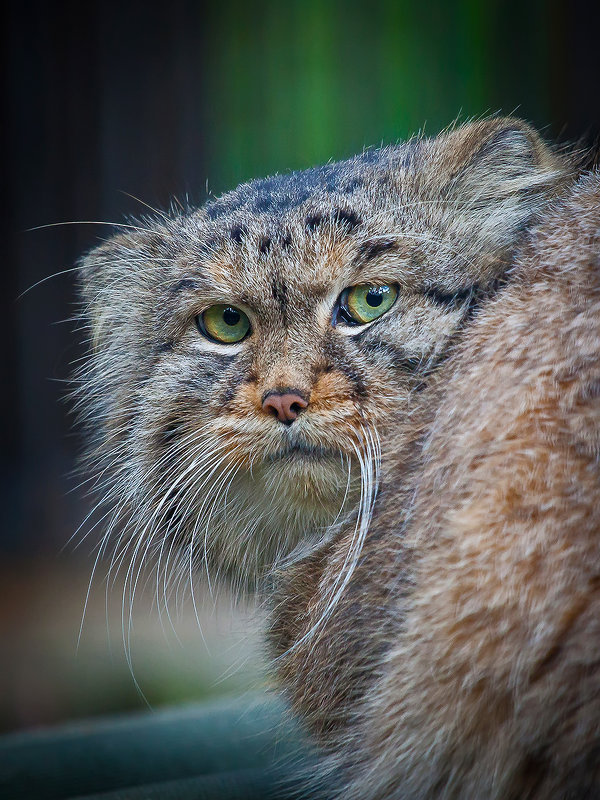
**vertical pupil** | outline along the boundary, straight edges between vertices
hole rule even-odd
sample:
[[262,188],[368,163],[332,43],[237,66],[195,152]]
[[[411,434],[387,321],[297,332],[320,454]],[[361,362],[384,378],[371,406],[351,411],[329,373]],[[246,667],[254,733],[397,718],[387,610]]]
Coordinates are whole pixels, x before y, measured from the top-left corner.
[[381,305],[383,298],[383,289],[370,289],[366,296],[366,303],[372,307],[377,307]]
[[232,308],[226,308],[223,313],[223,319],[225,323],[229,326],[234,326],[238,324],[240,320],[240,313],[236,310]]

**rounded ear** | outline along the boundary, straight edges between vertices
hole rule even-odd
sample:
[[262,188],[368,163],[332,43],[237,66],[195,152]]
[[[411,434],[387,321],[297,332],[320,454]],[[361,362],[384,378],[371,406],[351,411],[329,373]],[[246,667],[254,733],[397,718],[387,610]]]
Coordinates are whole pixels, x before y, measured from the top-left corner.
[[136,232],[121,232],[112,236],[86,254],[78,263],[79,292],[85,307],[84,313],[90,328],[92,349],[96,350],[105,340],[109,332],[131,317],[131,308],[144,286],[149,284],[149,269],[153,266],[147,252],[148,235]]
[[116,234],[93,249],[80,259],[78,263],[79,292],[85,307],[85,314],[90,330],[90,342],[94,351],[102,340],[102,332],[106,329],[110,316],[110,309],[109,286],[115,278],[115,265],[122,262],[123,239],[127,236],[122,234]]
[[467,124],[439,137],[433,142],[435,168],[439,170],[437,189],[441,198],[453,209],[455,228],[466,248],[480,256],[505,262],[508,255],[529,225],[533,223],[550,200],[556,196],[573,176],[574,169],[568,158],[553,151],[528,124],[516,118],[500,117]]
[[567,166],[565,160],[550,149],[533,128],[519,119],[502,117],[468,124],[445,136],[445,150],[451,157],[451,175],[446,188],[446,192],[484,205],[514,195],[525,195],[529,196],[553,190],[566,178]]

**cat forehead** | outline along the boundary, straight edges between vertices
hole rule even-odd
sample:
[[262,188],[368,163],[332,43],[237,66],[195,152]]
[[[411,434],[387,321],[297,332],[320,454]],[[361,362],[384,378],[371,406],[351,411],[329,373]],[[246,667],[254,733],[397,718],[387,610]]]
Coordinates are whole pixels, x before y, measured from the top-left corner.
[[[256,180],[241,186],[193,213],[184,223],[186,231],[182,251],[186,256],[193,252],[197,253],[196,267],[216,288],[235,287],[241,292],[262,294],[275,281],[285,280],[292,289],[296,283],[299,290],[328,291],[332,280],[344,276],[349,278],[362,261],[368,261],[392,248],[398,253],[398,242],[392,239],[393,220],[389,213],[400,214],[399,192],[404,185],[407,168],[413,160],[415,146],[410,143],[365,152],[346,161],[337,162],[299,172]],[[190,261],[185,257],[186,268]]]
[[213,221],[224,221],[240,212],[253,215],[277,217],[302,208],[307,201],[317,196],[337,195],[341,198],[359,195],[372,186],[377,177],[384,178],[410,166],[416,152],[417,140],[412,140],[404,144],[366,151],[349,159],[287,174],[258,179],[241,185],[234,190],[205,205],[203,211],[207,219]]

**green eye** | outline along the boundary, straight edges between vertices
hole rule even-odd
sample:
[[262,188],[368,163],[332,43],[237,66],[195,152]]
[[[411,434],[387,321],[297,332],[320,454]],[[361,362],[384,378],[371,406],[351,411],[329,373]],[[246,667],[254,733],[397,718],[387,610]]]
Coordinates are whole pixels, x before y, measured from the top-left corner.
[[379,318],[393,306],[398,296],[398,290],[396,286],[378,286],[367,284],[361,284],[345,290],[340,297],[339,306],[339,315],[348,325],[365,324]]
[[242,341],[248,334],[250,330],[250,321],[244,312],[234,307],[222,304],[218,304],[207,309],[195,319],[201,332],[210,339],[226,344],[232,344]]

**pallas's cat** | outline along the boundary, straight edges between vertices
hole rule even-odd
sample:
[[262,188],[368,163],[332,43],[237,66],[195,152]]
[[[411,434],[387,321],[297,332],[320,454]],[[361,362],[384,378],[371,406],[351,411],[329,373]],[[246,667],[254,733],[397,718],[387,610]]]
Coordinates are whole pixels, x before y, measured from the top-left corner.
[[133,564],[151,562],[165,575],[202,571],[213,581],[222,573],[238,587],[258,587],[273,597],[269,636],[280,685],[321,746],[328,795],[349,798],[495,798],[600,796],[597,778],[600,737],[598,588],[600,584],[598,451],[600,307],[598,181],[594,175],[578,176],[568,158],[549,149],[529,127],[515,118],[493,118],[302,172],[253,181],[200,208],[160,215],[125,228],[87,256],[80,267],[91,354],[81,374],[80,397],[91,435],[90,462],[105,484],[110,514],[105,547],[114,536]]

